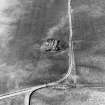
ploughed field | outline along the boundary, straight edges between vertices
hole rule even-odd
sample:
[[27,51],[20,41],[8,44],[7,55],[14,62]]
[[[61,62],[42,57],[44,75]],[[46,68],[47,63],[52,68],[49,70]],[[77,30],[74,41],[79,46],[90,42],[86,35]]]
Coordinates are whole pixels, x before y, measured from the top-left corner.
[[[57,26],[58,24],[63,27],[67,27],[65,26],[66,24],[60,19],[66,17],[67,13],[66,14],[67,8],[67,2],[66,0],[50,1],[43,0],[43,1],[39,0],[37,1],[35,0],[31,1],[29,0],[25,1],[23,0],[10,2],[6,0],[0,3],[4,3],[4,7],[1,8],[2,14],[1,24],[0,43],[1,43],[0,48],[0,94],[4,94],[6,92],[10,92],[10,91],[22,89],[51,82],[54,82],[62,78],[67,73],[68,69],[68,56],[67,51],[64,51],[64,54],[59,54],[55,55],[55,53],[51,54],[41,51],[40,48],[43,43],[44,39],[51,36],[51,32],[52,30],[52,35],[57,34],[58,37],[61,33],[62,35],[62,41],[66,43],[68,46],[68,41],[66,41],[69,34],[67,34],[66,30],[66,28],[64,33],[62,33],[60,28],[56,31],[53,30],[54,26],[55,28],[59,27]],[[65,24],[63,25],[61,24],[61,20]]]

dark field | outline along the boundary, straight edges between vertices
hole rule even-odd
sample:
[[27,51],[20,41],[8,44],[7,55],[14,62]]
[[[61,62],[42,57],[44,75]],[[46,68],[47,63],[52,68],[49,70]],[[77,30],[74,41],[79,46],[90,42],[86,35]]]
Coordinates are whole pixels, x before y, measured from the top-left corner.
[[[60,32],[63,31],[57,26],[58,24],[63,27],[65,27],[66,23],[62,20],[62,18],[66,19],[65,18],[67,14],[67,1],[65,0],[50,1],[42,0],[44,1],[38,0],[28,1],[19,0],[21,1],[13,2],[13,4],[7,2],[8,8],[6,8],[2,11],[4,16],[9,20],[11,19],[11,22],[2,21],[1,28],[4,28],[1,30],[6,30],[1,33],[1,37],[0,56],[0,94],[2,94],[6,92],[9,92],[13,90],[17,90],[25,88],[43,84],[45,83],[54,82],[62,78],[67,73],[68,69],[68,58],[67,51],[65,51],[63,55],[61,54],[56,55],[52,54],[48,54],[41,52],[40,47],[42,44],[44,39],[51,36],[52,34],[54,37],[55,32],[60,35],[61,34],[62,34],[61,38],[68,44],[67,37],[70,35],[65,31],[64,33]],[[54,26],[55,27],[59,29],[56,31],[53,30]],[[64,25],[61,24],[61,21],[64,22]]]

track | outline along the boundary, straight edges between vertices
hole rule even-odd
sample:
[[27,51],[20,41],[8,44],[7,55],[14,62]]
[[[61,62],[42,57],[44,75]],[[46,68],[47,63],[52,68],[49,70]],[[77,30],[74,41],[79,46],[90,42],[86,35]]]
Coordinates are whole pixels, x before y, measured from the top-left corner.
[[[75,66],[74,59],[73,51],[72,40],[72,27],[71,16],[71,12],[72,12],[70,4],[71,0],[68,0],[68,10],[69,24],[69,33],[70,31],[69,40],[69,55],[68,53],[69,57],[69,65],[70,63],[68,73],[61,79],[55,82],[42,85],[32,87],[24,89],[23,89],[16,91],[11,92],[1,95],[0,96],[0,100],[3,99],[15,96],[26,93],[29,93],[27,92],[31,93],[36,90],[43,88],[52,86],[56,85],[61,82],[65,80],[68,76],[70,76],[72,69],[73,71]],[[27,105],[27,101],[25,104]]]

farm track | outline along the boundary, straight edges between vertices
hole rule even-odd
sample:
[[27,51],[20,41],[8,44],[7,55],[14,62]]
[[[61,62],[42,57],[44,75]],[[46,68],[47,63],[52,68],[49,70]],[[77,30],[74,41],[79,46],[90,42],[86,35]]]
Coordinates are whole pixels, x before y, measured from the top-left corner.
[[[69,23],[70,31],[70,36],[69,43],[70,41],[69,45],[70,47],[69,52],[69,56],[70,60],[69,58],[69,64],[70,64],[68,72],[64,77],[57,81],[52,83],[41,85],[28,88],[16,91],[15,91],[1,95],[0,96],[0,100],[3,99],[11,97],[22,94],[29,92],[32,92],[39,89],[52,86],[55,86],[60,83],[66,79],[68,78],[66,77],[69,77],[71,73],[73,67],[74,70],[74,58],[73,54],[72,41],[72,28],[71,23],[72,25],[71,20],[71,8],[70,4],[71,0],[68,0],[68,13],[69,17],[68,15],[69,19]],[[62,88],[61,86],[60,88]]]

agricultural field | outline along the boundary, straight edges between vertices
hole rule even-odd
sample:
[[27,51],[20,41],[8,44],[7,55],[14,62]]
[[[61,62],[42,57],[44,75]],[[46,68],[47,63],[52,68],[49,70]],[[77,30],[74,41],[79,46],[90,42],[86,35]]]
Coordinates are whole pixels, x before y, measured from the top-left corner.
[[[41,86],[45,84],[56,83],[64,78],[64,80],[56,85],[59,87],[45,87],[35,91],[32,95],[30,101],[30,105],[105,105],[105,38],[105,4],[105,0],[71,0],[70,5],[68,4],[70,0],[1,0],[0,3],[0,65],[0,105],[27,105],[25,101],[28,91],[21,94],[12,96],[5,98],[1,99],[2,95],[3,95],[33,87]],[[47,46],[51,44],[50,48]],[[69,45],[72,43],[72,46]],[[54,41],[54,43],[51,42]],[[54,46],[51,45],[54,44]]]

